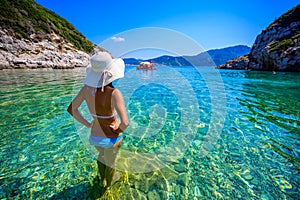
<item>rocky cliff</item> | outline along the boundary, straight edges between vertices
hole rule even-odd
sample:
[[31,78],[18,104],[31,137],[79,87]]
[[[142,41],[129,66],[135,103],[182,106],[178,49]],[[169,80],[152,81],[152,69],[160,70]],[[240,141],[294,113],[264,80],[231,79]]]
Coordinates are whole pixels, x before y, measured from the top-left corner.
[[89,63],[89,54],[95,49],[95,45],[86,39],[81,33],[76,30],[74,26],[53,12],[34,2],[34,0],[0,0],[0,69],[11,68],[42,68],[46,67],[57,68],[71,68],[85,66]]
[[86,52],[75,49],[73,45],[64,40],[62,37],[53,33],[48,35],[48,39],[44,39],[36,42],[31,41],[27,39],[17,39],[10,35],[8,29],[0,29],[0,69],[17,68],[46,68],[50,67],[63,69],[84,66],[88,65],[89,61],[89,56]]
[[236,58],[227,62],[227,63],[218,67],[219,68],[244,69],[264,70],[281,71],[300,71],[300,4],[299,4],[281,16],[277,19],[258,35],[252,47],[250,54],[247,56]]

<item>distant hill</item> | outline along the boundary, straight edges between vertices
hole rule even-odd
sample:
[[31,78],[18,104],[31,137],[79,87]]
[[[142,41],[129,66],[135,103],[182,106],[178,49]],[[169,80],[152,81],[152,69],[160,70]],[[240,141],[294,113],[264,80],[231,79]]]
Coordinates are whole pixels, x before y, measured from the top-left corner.
[[130,58],[125,58],[124,60],[127,65],[137,65],[142,61],[149,61],[154,60],[155,63],[159,65],[174,66],[186,66],[190,65],[205,66],[213,66],[223,64],[228,60],[248,53],[250,52],[250,47],[243,45],[237,45],[239,46],[234,46],[220,49],[216,49],[207,51],[194,56],[166,56],[168,55],[158,57],[156,58],[145,60]]
[[141,59],[129,58],[125,58],[123,59],[126,65],[137,65],[144,60]]
[[228,62],[228,58],[230,59],[243,55],[244,55],[249,53],[251,49],[250,47],[243,45],[237,45],[239,46],[234,46],[221,49],[209,50],[208,53],[210,55],[214,62],[217,66],[226,63],[227,60]]

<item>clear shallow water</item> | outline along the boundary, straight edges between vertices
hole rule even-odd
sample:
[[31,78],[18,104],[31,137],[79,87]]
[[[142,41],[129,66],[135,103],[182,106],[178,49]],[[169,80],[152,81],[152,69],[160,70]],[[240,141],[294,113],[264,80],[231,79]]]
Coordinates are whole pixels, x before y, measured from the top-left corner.
[[[300,73],[278,73],[274,75],[269,72],[237,71],[220,70],[226,93],[226,119],[219,139],[206,157],[199,156],[199,151],[211,122],[211,103],[208,87],[193,67],[174,67],[192,86],[196,94],[185,94],[187,99],[196,95],[199,106],[200,121],[196,125],[196,135],[186,135],[187,139],[192,137],[192,142],[184,152],[184,157],[169,162],[168,166],[153,172],[135,174],[128,172],[122,172],[122,180],[106,191],[101,190],[97,177],[97,169],[95,160],[83,138],[88,137],[89,130],[75,123],[66,111],[67,106],[80,86],[85,73],[84,69],[62,71],[58,70],[0,71],[0,106],[1,110],[0,121],[0,198],[41,199],[95,198],[112,199],[217,199],[299,199],[300,145]],[[122,149],[137,153],[155,152],[161,147],[167,146],[176,139],[180,124],[195,124],[182,116],[183,111],[176,93],[166,87],[162,87],[156,84],[151,84],[135,91],[127,103],[131,123],[130,127],[125,133],[126,137]],[[151,78],[156,75],[164,76],[162,67],[155,72],[144,74],[138,71],[135,78]],[[158,133],[150,136],[137,131],[141,128],[146,129],[150,127]],[[172,82],[180,88],[181,80],[175,77],[167,82]],[[88,116],[84,105],[82,111]],[[162,111],[156,114],[152,111]]]

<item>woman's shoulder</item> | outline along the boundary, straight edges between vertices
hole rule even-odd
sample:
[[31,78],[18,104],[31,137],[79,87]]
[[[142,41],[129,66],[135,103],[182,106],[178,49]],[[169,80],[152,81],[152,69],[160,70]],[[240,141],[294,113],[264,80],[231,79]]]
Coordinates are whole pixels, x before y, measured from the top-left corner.
[[122,94],[120,90],[116,88],[114,88],[114,90],[112,92],[112,97],[115,99],[123,98]]
[[116,88],[113,88],[112,93],[112,95],[117,95],[121,94],[120,90]]
[[86,97],[87,92],[92,91],[93,88],[89,86],[86,85],[82,86],[82,87],[79,93],[81,95],[84,97]]

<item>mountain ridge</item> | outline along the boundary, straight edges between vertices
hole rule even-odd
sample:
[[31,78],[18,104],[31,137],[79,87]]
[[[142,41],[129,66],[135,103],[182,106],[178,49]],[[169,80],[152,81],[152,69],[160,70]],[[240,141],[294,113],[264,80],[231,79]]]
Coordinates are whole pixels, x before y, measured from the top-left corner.
[[191,56],[175,56],[163,55],[155,58],[149,59],[124,58],[125,63],[128,65],[137,65],[141,62],[143,61],[147,61],[151,62],[153,60],[157,65],[176,66],[186,66],[190,65],[199,66],[212,66],[219,65],[224,63],[229,59],[233,58],[237,56],[243,55],[250,52],[250,47],[249,47],[245,45],[234,45],[236,46],[231,46],[223,48],[213,49]]

